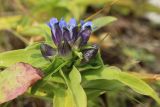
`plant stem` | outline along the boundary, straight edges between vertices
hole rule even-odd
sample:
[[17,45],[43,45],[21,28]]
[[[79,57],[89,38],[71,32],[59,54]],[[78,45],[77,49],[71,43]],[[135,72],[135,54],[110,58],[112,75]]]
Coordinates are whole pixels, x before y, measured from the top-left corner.
[[45,100],[50,101],[52,102],[52,98],[47,97],[43,96],[34,95],[29,93],[25,93],[24,96],[29,97],[37,98]]

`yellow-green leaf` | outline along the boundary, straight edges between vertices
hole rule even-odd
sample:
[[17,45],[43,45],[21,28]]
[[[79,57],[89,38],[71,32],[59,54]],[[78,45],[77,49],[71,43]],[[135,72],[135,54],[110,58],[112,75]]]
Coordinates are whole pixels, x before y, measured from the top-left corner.
[[118,68],[114,67],[105,67],[105,68],[99,71],[97,71],[87,72],[83,74],[83,77],[88,80],[104,79],[111,80],[117,80],[121,82],[129,87],[135,91],[140,94],[149,96],[156,100],[158,104],[159,103],[160,105],[160,99],[157,94],[149,85],[139,78],[129,73],[125,72],[121,72]]
[[95,27],[94,31],[95,31],[108,24],[112,22],[118,20],[114,17],[110,16],[104,16],[106,17],[101,17],[96,19],[92,21],[94,27]]
[[55,107],[87,107],[87,98],[85,93],[80,83],[81,83],[81,76],[78,70],[74,67],[73,68],[70,73],[69,76],[69,77],[68,79],[66,75],[65,77],[65,75],[61,70],[60,72],[64,79],[68,88],[66,89],[68,90],[64,90],[60,89],[62,90],[59,89],[55,91],[55,93],[54,102],[53,102]]

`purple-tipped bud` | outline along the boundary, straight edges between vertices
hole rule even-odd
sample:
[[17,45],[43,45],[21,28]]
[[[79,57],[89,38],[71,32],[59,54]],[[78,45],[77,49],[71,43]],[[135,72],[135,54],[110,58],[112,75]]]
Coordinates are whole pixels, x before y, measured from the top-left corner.
[[49,59],[51,58],[49,57],[56,55],[57,52],[58,51],[47,44],[44,44],[44,43],[40,45],[40,49],[42,54],[44,58]]
[[63,36],[66,41],[68,41],[69,45],[70,44],[72,43],[72,39],[70,33],[70,32],[67,28],[63,28]]
[[81,41],[80,46],[82,46],[86,45],[90,37],[92,31],[90,26],[87,26],[85,29],[80,32]]
[[92,22],[89,21],[85,23],[84,21],[81,21],[81,30],[79,36],[81,37],[81,41],[80,46],[82,46],[86,45],[90,37],[92,30]]
[[89,62],[90,60],[91,58],[92,60],[93,56],[94,58],[98,51],[98,47],[95,43],[92,47],[92,48],[84,50],[83,53],[84,60],[85,62]]
[[[52,38],[56,46],[58,46],[62,41],[63,37],[61,28],[60,28],[58,20],[56,18],[52,18],[48,24],[49,27],[51,28]],[[63,23],[62,21],[61,24]]]
[[73,18],[71,19],[70,20],[68,24],[68,29],[70,32],[70,36],[72,40],[71,43],[72,45],[74,43],[78,36],[78,28],[76,20]]
[[56,45],[57,45],[58,47],[59,43],[60,45],[63,39],[62,31],[61,28],[60,28],[58,23],[57,22],[54,26],[54,29],[52,29],[52,38]]

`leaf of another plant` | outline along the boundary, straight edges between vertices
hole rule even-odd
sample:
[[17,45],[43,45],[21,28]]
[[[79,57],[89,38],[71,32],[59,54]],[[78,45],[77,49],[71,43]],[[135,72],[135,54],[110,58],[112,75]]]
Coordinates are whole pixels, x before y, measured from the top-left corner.
[[158,104],[159,103],[160,105],[160,100],[158,96],[154,90],[147,84],[144,81],[137,77],[133,75],[126,72],[121,72],[118,68],[114,67],[104,67],[104,69],[98,71],[84,72],[83,77],[88,80],[104,79],[111,80],[117,80],[128,86],[132,89],[138,93],[140,93],[140,94],[149,96],[156,100]]
[[[20,28],[22,29],[17,30],[18,33],[25,36],[43,36],[45,38],[45,42],[51,44],[49,45],[53,45],[54,44],[51,37],[51,33],[50,28],[46,25],[48,24],[39,24],[36,26],[27,26]],[[55,45],[54,46],[55,48]]]
[[106,17],[101,17],[96,19],[92,21],[94,27],[95,27],[93,31],[95,31],[108,24],[112,22],[118,20],[114,17],[110,16],[104,16]]
[[0,73],[0,104],[1,104],[8,101],[13,99],[20,95],[21,95],[26,91],[27,91],[28,88],[37,81],[41,79],[42,78],[42,74],[40,70],[32,67],[31,65],[24,63],[20,62],[13,65],[10,67],[1,72]]

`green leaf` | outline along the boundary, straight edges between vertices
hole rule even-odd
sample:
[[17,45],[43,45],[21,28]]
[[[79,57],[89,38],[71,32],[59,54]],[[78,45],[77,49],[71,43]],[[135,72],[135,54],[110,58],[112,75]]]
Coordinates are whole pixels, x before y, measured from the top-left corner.
[[110,80],[117,80],[128,86],[138,93],[143,94],[141,95],[146,95],[152,97],[154,99],[160,104],[160,100],[158,96],[154,90],[147,84],[139,78],[132,75],[126,72],[121,72],[118,68],[114,67],[104,67],[104,69],[98,71],[84,72],[82,77],[84,77],[84,79],[89,80],[105,79]]
[[111,22],[118,20],[114,17],[110,16],[104,16],[106,17],[101,17],[96,19],[92,21],[94,27],[95,27],[94,31],[95,31],[108,24],[113,23]]
[[83,85],[82,83],[84,90],[85,88],[85,91],[87,95],[88,100],[89,100],[93,99],[106,92],[107,91],[114,91],[124,86],[123,84],[116,80],[111,80],[101,79],[97,79],[99,80],[84,81]]
[[36,67],[40,67],[41,68],[46,67],[44,66],[50,63],[46,60],[45,60],[41,54],[39,47],[39,45],[36,45],[36,47],[33,46],[29,48],[29,47],[25,49],[22,49],[11,51],[0,53],[0,66],[5,67],[7,67],[18,62],[23,62],[28,63]]
[[58,71],[64,66],[68,63],[68,61],[64,61],[62,58],[56,57],[55,57],[51,64],[50,64],[45,68],[43,69],[45,76],[42,80],[38,81],[31,89],[31,93],[34,94],[35,94],[35,93],[38,89],[39,88],[40,88],[46,84],[46,81],[50,81],[59,83],[63,83],[63,81],[60,77],[60,75],[57,76],[56,74],[58,74],[56,72]]
[[40,70],[32,67],[31,65],[24,63],[15,63],[17,64],[13,65],[10,67],[1,72],[0,73],[0,104],[6,102],[15,98],[20,95],[21,95],[26,91],[27,91],[28,88],[37,81],[41,79],[42,77]]
[[76,103],[76,107],[87,107],[87,98],[85,93],[80,83],[81,83],[81,76],[79,71],[73,66],[73,68],[69,75],[70,81],[70,85],[74,98]]
[[63,67],[68,64],[70,60],[64,60],[63,58],[56,56],[55,57],[52,63],[48,66],[46,66],[48,67],[44,69],[45,73],[46,76],[50,76],[58,71]]
[[69,90],[65,90],[61,88],[59,90],[58,88],[55,92],[54,100],[53,101],[54,107],[76,107],[74,103],[74,100],[72,95]]
[[85,93],[80,83],[81,83],[81,76],[78,70],[74,67],[73,68],[69,75],[69,78],[67,78],[67,77],[61,70],[60,72],[64,79],[68,88],[67,89],[67,90],[60,92],[57,96],[57,91],[54,93],[56,94],[54,100],[54,104],[57,104],[53,106],[60,107],[87,107],[87,98]]

